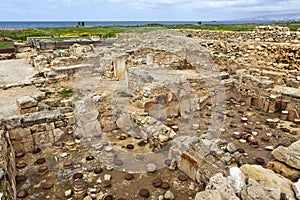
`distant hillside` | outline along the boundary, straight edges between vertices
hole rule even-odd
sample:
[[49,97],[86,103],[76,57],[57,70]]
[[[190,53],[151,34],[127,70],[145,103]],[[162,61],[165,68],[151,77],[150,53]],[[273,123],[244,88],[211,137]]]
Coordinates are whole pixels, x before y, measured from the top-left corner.
[[291,13],[287,14],[279,14],[269,15],[261,16],[250,18],[238,19],[238,21],[255,21],[270,22],[287,21],[300,21],[300,13]]

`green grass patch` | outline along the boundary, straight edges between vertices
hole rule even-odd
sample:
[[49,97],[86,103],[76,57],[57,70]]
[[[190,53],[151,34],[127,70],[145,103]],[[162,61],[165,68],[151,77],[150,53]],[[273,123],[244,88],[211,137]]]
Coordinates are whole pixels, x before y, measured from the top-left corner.
[[126,98],[130,97],[129,98],[133,97],[133,95],[123,91],[121,92],[120,92],[117,94],[121,97],[128,97]]
[[73,89],[63,89],[60,93],[61,97],[63,98],[67,98],[72,96],[73,94]]
[[0,41],[0,48],[4,49],[9,48],[14,48],[14,46],[13,42],[9,41]]
[[156,30],[173,29],[191,29],[200,30],[223,31],[252,31],[255,26],[260,25],[267,25],[284,26],[289,27],[292,31],[296,31],[300,26],[300,22],[278,22],[274,23],[254,24],[221,24],[199,25],[190,25],[186,24],[178,25],[172,25],[152,24],[137,26],[104,26],[82,27],[71,27],[49,28],[11,29],[0,29],[0,37],[7,37],[11,38],[15,40],[25,40],[29,37],[38,37],[43,36],[54,37],[77,36],[82,37],[97,36],[106,38],[109,37],[114,37],[116,34],[129,32],[134,33],[143,33]]

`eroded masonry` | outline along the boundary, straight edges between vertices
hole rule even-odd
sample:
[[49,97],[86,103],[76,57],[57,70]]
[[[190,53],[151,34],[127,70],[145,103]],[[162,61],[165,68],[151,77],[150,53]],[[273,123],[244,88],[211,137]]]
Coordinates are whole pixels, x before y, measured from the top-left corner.
[[181,199],[244,199],[300,199],[300,32],[290,32],[286,27],[256,27],[253,32],[221,32],[186,30],[158,31],[141,34],[124,34],[97,45],[85,45],[75,44],[66,49],[43,50],[29,47],[25,44],[19,44],[19,52],[15,55],[18,59],[0,61],[0,67],[4,75],[0,77],[1,96],[0,157],[0,199],[97,199],[101,200],[118,199],[151,199],[156,200]]

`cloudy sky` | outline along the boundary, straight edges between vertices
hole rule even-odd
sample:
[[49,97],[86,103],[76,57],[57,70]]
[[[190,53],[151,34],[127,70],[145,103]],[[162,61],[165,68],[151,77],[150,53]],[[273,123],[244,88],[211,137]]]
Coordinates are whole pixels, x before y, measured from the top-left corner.
[[0,11],[0,21],[26,21],[30,20],[35,21],[49,21],[53,20],[66,21],[70,20],[75,21],[89,20],[96,21],[106,21],[121,20],[119,21],[131,20],[135,21],[142,20],[183,20],[199,21],[220,20],[227,20],[245,18],[257,16],[300,12],[300,0],[1,0]]

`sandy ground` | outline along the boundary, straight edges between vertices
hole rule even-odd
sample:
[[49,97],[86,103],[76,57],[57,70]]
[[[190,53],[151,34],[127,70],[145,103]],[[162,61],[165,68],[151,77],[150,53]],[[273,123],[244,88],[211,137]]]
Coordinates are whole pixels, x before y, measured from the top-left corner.
[[[16,60],[6,60],[0,61],[0,84],[6,85],[7,84],[25,83],[31,80],[35,73],[34,68],[30,64],[26,63],[26,59],[18,59]],[[17,114],[17,110],[16,101],[19,97],[36,94],[38,92],[39,92],[37,88],[33,86],[29,86],[25,87],[21,87],[11,88],[7,90],[3,89],[0,89],[0,116],[8,116],[13,114]]]
[[28,63],[27,64],[25,59],[19,59],[15,60],[6,60],[0,61],[0,84],[10,84],[20,82],[27,82],[34,76],[35,72],[34,68],[29,64]]

